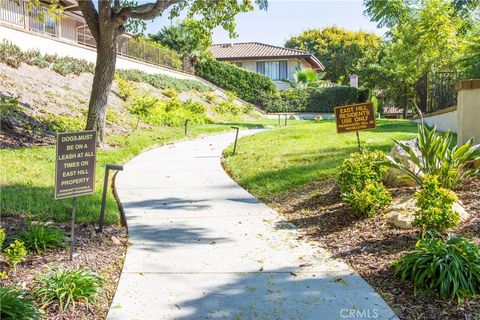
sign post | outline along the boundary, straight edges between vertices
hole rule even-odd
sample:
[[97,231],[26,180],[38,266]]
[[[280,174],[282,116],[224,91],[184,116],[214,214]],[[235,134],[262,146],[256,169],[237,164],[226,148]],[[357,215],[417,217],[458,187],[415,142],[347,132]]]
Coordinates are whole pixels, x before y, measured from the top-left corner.
[[235,139],[233,152],[233,156],[235,156],[236,153],[237,143],[239,131],[239,127],[233,127],[233,126],[230,128],[236,129],[236,134]]
[[103,189],[101,206],[99,222],[99,227],[96,232],[102,232],[103,230],[104,220],[105,214],[106,196],[108,187],[109,173],[110,170],[123,171],[123,166],[110,164],[107,164],[105,169],[104,182]]
[[72,198],[71,236],[70,253],[70,260],[73,260],[74,246],[74,238],[75,218],[77,207],[77,197],[80,196],[88,195],[94,192],[95,182],[96,152],[96,131],[85,131],[81,132],[57,133],[55,172],[55,199],[59,199]]
[[341,133],[356,132],[357,139],[359,150],[361,150],[361,146],[360,142],[359,131],[368,130],[372,130],[376,128],[375,116],[374,111],[373,104],[370,102],[364,103],[335,107],[334,111],[335,113],[337,133]]

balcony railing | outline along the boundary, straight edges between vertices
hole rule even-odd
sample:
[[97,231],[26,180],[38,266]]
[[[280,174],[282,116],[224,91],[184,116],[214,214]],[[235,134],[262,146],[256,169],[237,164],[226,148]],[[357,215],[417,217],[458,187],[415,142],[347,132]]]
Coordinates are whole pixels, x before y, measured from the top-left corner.
[[[96,43],[94,38],[85,22],[65,14],[61,19],[54,19],[48,15],[45,8],[41,7],[37,7],[32,10],[28,10],[26,1],[0,0],[0,22],[3,25],[26,30],[47,37],[56,38],[61,40],[70,42],[77,45],[95,48]],[[178,70],[182,70],[182,62],[179,56],[175,51],[152,45],[141,39],[137,39],[128,35],[122,35],[117,38],[117,54],[123,56],[133,59],[160,66]]]

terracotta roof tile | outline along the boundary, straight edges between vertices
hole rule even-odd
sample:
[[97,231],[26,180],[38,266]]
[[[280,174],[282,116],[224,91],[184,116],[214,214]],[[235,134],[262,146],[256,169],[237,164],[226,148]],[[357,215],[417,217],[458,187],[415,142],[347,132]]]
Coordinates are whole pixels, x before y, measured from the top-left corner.
[[281,47],[255,42],[248,42],[244,43],[237,43],[215,44],[210,48],[212,55],[219,60],[226,60],[264,58],[304,58],[311,64],[313,69],[317,69],[324,70],[324,67],[316,57],[305,51]]

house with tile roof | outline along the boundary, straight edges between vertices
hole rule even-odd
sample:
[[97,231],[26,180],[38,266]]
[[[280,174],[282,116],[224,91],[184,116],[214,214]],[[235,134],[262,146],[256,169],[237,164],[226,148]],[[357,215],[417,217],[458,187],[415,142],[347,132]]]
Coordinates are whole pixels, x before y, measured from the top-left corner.
[[323,64],[313,55],[305,51],[276,46],[255,42],[247,42],[243,43],[237,43],[215,44],[210,48],[212,55],[218,60],[232,63],[247,70],[263,74],[267,76],[274,81],[281,90],[286,89],[290,87],[288,80],[293,80],[293,76],[297,70],[310,69],[321,71],[325,70]]

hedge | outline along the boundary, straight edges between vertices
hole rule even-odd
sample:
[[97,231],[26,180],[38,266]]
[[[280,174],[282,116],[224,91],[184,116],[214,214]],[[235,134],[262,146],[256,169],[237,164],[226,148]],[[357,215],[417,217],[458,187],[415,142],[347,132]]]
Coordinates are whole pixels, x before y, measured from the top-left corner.
[[366,101],[368,97],[368,91],[365,89],[360,89],[344,86],[338,86],[336,87],[322,87],[300,88],[293,88],[286,90],[281,93],[281,104],[271,106],[267,111],[272,112],[312,112],[333,113],[334,108],[338,106],[352,104]]
[[274,82],[266,76],[239,68],[231,64],[217,61],[213,59],[207,59],[197,63],[195,67],[196,74],[222,88],[233,92],[239,97],[246,101],[265,108],[270,104],[272,99],[278,98],[278,90]]

